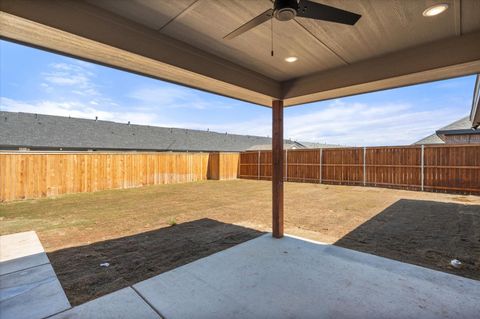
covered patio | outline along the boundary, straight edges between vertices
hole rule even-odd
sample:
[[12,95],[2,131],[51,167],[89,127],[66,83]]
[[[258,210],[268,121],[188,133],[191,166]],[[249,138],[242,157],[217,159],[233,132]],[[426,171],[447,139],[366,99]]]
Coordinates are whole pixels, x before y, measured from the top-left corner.
[[[273,8],[278,11],[282,1],[210,1],[206,0],[164,1],[91,1],[5,0],[1,2],[0,23],[0,38],[85,60],[272,108],[272,232],[242,244],[163,274],[62,313],[58,317],[141,317],[140,313],[128,313],[144,307],[148,309],[141,316],[173,318],[217,318],[298,317],[347,318],[366,317],[427,318],[472,317],[480,312],[480,282],[330,245],[284,236],[284,200],[283,109],[290,106],[471,74],[480,73],[480,2],[473,0],[446,0],[447,10],[438,16],[421,14],[437,1],[321,1],[362,16],[353,26],[298,17],[285,22],[270,16],[263,23],[232,39],[225,36],[256,16]],[[131,294],[135,295],[133,303],[121,302]],[[477,113],[471,115],[474,124],[479,117]],[[121,306],[131,305],[124,313]]]
[[[288,235],[279,240],[267,234],[119,290],[72,308],[69,303],[34,232],[27,232],[13,235],[1,236],[2,245],[16,241],[20,250],[8,252],[7,261],[2,261],[2,269],[12,271],[16,268],[21,270],[3,275],[1,289],[2,318],[126,318],[419,318],[440,318],[475,317],[480,311],[480,283],[477,281],[381,257]],[[14,255],[22,255],[20,259],[13,259]]]

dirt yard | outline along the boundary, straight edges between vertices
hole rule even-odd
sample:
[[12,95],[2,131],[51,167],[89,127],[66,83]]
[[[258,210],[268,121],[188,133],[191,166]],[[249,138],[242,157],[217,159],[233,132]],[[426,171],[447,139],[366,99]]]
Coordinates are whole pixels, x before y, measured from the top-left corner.
[[[253,238],[271,229],[271,197],[270,182],[236,180],[153,186],[134,189],[105,191],[96,193],[67,195],[56,198],[7,203],[0,204],[0,233],[5,234],[31,230],[37,231],[71,303],[76,305]],[[451,273],[480,280],[480,197],[416,192],[387,189],[293,183],[286,183],[285,188],[285,232],[296,235]],[[452,258],[460,259],[464,266],[458,270],[449,265]],[[111,265],[106,268],[98,266],[106,261]]]

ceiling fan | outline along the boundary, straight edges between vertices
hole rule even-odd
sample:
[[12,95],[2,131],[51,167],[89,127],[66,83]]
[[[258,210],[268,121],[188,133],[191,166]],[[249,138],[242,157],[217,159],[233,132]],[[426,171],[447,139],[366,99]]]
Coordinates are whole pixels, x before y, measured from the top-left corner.
[[263,23],[269,20],[273,17],[280,21],[288,21],[294,19],[295,17],[308,18],[318,20],[334,22],[349,25],[353,25],[360,19],[361,15],[333,7],[306,0],[275,0],[274,2],[273,8],[267,10],[243,25],[233,31],[224,37],[225,40],[230,40]]

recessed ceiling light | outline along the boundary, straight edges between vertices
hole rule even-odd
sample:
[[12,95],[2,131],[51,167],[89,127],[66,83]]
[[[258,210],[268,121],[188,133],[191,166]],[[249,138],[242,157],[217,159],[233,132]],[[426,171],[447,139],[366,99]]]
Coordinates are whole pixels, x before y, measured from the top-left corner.
[[448,9],[448,4],[444,3],[440,3],[442,4],[437,4],[430,7],[429,7],[423,11],[423,16],[428,17],[435,16],[439,14],[440,14]]
[[285,61],[291,63],[295,62],[299,59],[297,57],[293,56],[285,58]]

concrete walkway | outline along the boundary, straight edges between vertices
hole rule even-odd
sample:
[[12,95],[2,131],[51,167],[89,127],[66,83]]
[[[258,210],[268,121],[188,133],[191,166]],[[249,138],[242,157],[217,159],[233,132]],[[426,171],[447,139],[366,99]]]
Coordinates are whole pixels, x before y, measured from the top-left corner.
[[0,317],[3,319],[21,319],[25,318],[33,319],[46,317],[64,310],[70,308],[68,300],[59,282],[44,250],[35,232],[31,231],[9,235],[0,236]]
[[161,318],[158,313],[145,302],[131,287],[128,287],[112,293],[83,304],[49,318],[50,319],[89,319],[93,318],[110,319],[157,319]]
[[72,319],[77,318],[128,319],[132,318],[139,319],[156,319],[161,318],[155,310],[145,302],[135,290],[129,287],[99,298],[72,309],[45,252],[35,232],[31,231],[8,235],[0,236],[0,319],[34,319],[53,318],[57,319],[66,318]]

